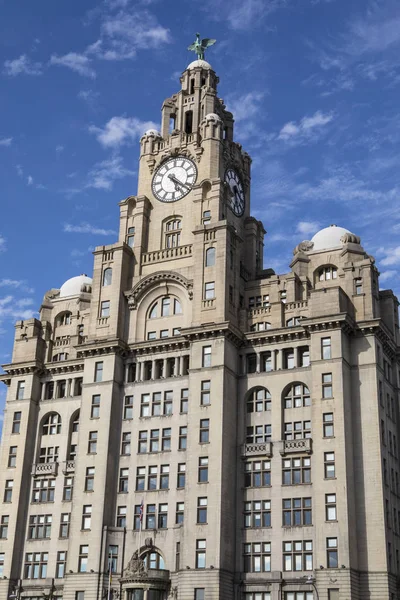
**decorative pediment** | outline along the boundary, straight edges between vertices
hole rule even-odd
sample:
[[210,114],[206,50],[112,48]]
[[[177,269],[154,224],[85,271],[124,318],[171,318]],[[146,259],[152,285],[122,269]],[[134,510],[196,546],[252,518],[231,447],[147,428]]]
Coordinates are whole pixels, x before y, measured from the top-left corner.
[[136,309],[141,298],[146,294],[148,290],[161,283],[169,284],[167,283],[175,283],[187,290],[189,299],[192,300],[193,296],[193,281],[174,271],[159,271],[149,275],[140,280],[130,291],[125,293],[128,300],[128,305],[131,310]]

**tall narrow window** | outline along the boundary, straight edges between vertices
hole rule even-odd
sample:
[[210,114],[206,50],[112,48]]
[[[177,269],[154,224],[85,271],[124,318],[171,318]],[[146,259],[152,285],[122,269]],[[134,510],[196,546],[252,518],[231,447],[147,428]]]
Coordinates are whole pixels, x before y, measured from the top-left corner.
[[338,542],[337,538],[326,538],[327,556],[327,568],[338,568]]
[[133,417],[133,396],[125,396],[124,403],[124,410],[123,417],[125,420],[132,419]]
[[92,396],[91,413],[91,418],[99,418],[100,414],[100,396],[101,395],[97,394]]
[[95,363],[94,378],[94,382],[100,382],[102,381],[103,373],[103,362],[97,362]]
[[88,545],[81,545],[79,550],[78,567],[78,572],[83,573],[85,573],[87,570],[88,557],[89,547]]
[[214,266],[215,264],[215,255],[216,257],[215,247],[211,247],[206,250],[206,255],[205,266],[207,267]]
[[180,219],[173,219],[165,223],[165,248],[174,248],[180,246],[181,230],[181,226],[182,224]]
[[184,463],[180,463],[179,465],[178,463],[177,482],[177,488],[182,490],[185,486],[186,474],[186,464]]
[[87,467],[86,469],[85,482],[85,491],[93,491],[94,487],[94,485],[95,467]]
[[211,355],[212,347],[210,346],[203,346],[202,351],[202,367],[211,367]]
[[204,298],[207,300],[214,299],[215,297],[215,282],[206,282],[204,286]]
[[324,413],[323,416],[323,437],[334,437],[334,426],[333,413]]
[[185,114],[185,133],[188,134],[192,133],[193,121],[193,112],[191,111],[187,111]]
[[135,237],[135,227],[129,227],[128,229],[127,242],[128,246],[132,248],[134,247]]
[[112,268],[106,268],[103,273],[103,286],[107,286],[111,285],[112,281]]
[[18,381],[17,385],[17,389],[16,398],[18,400],[24,399],[25,385],[25,381]]
[[13,416],[12,431],[13,435],[14,434],[20,433],[21,417],[22,413],[20,411],[16,411]]
[[336,521],[337,519],[336,495],[337,494],[326,494],[325,497],[325,511],[326,521]]
[[101,304],[101,308],[100,317],[102,318],[106,318],[110,316],[110,301],[106,300],[108,301],[102,301]]
[[322,338],[321,341],[321,358],[325,360],[331,359],[331,339],[332,338],[328,337],[326,338]]
[[324,474],[326,479],[331,478],[335,478],[335,453],[333,452],[325,452],[324,455]]
[[332,383],[332,373],[324,373],[326,374],[322,374],[322,398],[326,399],[327,398],[332,398],[333,396]]
[[206,540],[196,540],[196,556],[195,567],[199,569],[204,569],[206,566]]
[[363,289],[362,278],[356,278],[355,281],[355,294],[358,295],[364,294],[363,293]]

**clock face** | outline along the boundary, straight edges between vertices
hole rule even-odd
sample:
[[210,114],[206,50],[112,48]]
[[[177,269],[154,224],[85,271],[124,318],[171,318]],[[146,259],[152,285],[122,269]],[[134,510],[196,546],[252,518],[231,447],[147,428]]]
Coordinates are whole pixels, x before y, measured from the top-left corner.
[[231,195],[230,206],[231,209],[236,216],[242,216],[244,212],[245,204],[245,199],[243,185],[238,175],[234,169],[228,168],[225,174],[225,181],[229,186]]
[[191,190],[197,178],[197,169],[193,161],[185,157],[177,157],[166,160],[157,170],[153,177],[152,186],[152,190],[155,197],[162,202],[174,202],[186,196]]

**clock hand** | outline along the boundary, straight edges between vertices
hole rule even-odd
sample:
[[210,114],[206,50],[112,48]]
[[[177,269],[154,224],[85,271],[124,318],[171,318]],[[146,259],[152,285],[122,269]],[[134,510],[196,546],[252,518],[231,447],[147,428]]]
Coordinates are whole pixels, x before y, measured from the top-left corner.
[[189,190],[191,189],[191,187],[185,183],[184,183],[176,178],[173,174],[169,174],[168,177],[172,181],[173,181],[175,185],[175,190],[177,185],[182,186]]

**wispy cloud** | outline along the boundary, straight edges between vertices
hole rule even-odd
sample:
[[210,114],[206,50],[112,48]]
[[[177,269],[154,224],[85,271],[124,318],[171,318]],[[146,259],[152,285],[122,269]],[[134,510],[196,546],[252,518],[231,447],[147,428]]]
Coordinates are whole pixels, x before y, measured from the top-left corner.
[[70,52],[62,56],[52,55],[49,62],[50,65],[62,66],[66,67],[83,76],[91,78],[96,78],[96,73],[92,66],[92,62],[90,58],[84,54],[80,54],[75,52]]
[[34,289],[28,285],[26,281],[24,280],[17,280],[6,278],[4,278],[0,280],[0,287],[4,287],[21,290],[22,291],[28,293],[33,293]]
[[16,298],[12,295],[7,295],[7,296],[0,298],[0,323],[5,320],[8,321],[12,321],[22,319],[22,320],[29,319],[36,315],[38,312],[31,308],[27,308],[27,306],[31,306],[33,302],[32,298]]
[[88,182],[85,187],[106,190],[111,190],[113,186],[113,182],[116,180],[121,179],[127,176],[133,176],[137,173],[134,171],[127,169],[123,166],[123,159],[119,156],[114,156],[110,158],[95,164],[88,175]]
[[27,178],[27,185],[33,185],[33,183],[34,181],[32,176],[30,174]]
[[6,240],[0,233],[0,253],[5,251],[6,249]]
[[297,232],[305,235],[312,234],[316,233],[320,227],[320,225],[318,222],[306,221],[300,221],[297,225],[297,229],[296,227]]
[[[260,111],[266,92],[263,92],[254,90],[240,95],[236,94],[227,97],[227,109],[233,113],[235,121],[235,133],[238,139],[243,140],[247,140],[253,136],[259,129]],[[266,117],[266,111],[262,110],[263,117]]]
[[64,150],[66,148],[62,145],[57,145],[55,149],[55,150],[57,154],[61,154]]
[[334,114],[330,113],[325,114],[321,111],[317,111],[310,117],[303,117],[299,123],[292,121],[285,124],[280,131],[278,139],[291,143],[297,144],[319,136],[324,126],[331,122]]
[[400,264],[400,246],[396,246],[396,247],[385,249],[385,254],[382,259],[380,259],[379,263],[384,266],[390,266]]
[[208,13],[213,19],[225,21],[232,30],[246,30],[260,26],[264,21],[265,17],[284,7],[288,4],[288,0],[231,0],[229,3],[224,0],[207,0],[205,6]]
[[12,60],[6,60],[4,63],[4,67],[3,72],[7,75],[12,76],[16,76],[22,74],[37,76],[43,74],[43,65],[39,62],[33,62],[26,54],[22,54],[20,57]]
[[79,225],[64,224],[63,231],[69,233],[77,233],[90,234],[110,236],[111,235],[117,235],[116,231],[110,229],[106,229],[94,226],[88,223],[82,223]]
[[0,146],[5,146],[7,147],[11,145],[13,138],[11,137],[7,138],[0,138]]
[[116,117],[111,118],[102,129],[93,125],[89,127],[89,131],[95,134],[100,144],[105,148],[109,147],[116,148],[124,144],[128,144],[135,141],[148,129],[158,128],[158,125],[151,121],[146,122],[134,117]]
[[387,270],[380,273],[379,279],[381,283],[392,279],[398,275],[396,270]]

